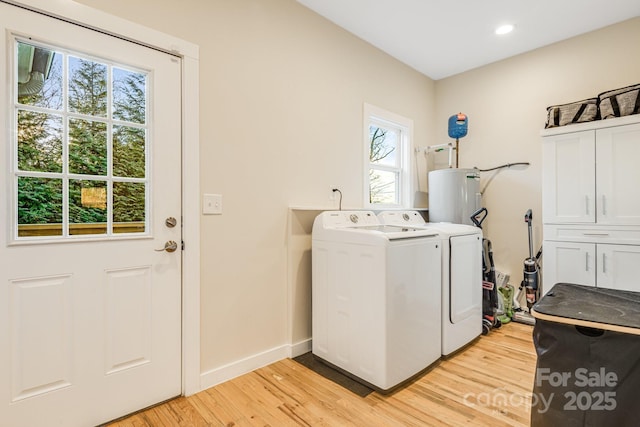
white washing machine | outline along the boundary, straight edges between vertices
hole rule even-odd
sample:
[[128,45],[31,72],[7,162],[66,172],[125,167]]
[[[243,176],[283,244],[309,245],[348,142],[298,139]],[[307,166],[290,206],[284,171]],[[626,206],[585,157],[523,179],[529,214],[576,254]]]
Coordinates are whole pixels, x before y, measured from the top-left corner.
[[482,232],[479,228],[467,225],[446,223],[427,223],[418,211],[385,211],[378,215],[381,223],[418,227],[439,232],[442,242],[442,355],[448,356],[476,338],[482,333]]
[[381,225],[375,214],[369,211],[328,211],[320,214],[314,221],[312,237],[312,351],[315,356],[375,389],[388,391],[419,373],[440,358],[441,316],[440,302],[441,298],[441,241],[436,231],[408,226]]

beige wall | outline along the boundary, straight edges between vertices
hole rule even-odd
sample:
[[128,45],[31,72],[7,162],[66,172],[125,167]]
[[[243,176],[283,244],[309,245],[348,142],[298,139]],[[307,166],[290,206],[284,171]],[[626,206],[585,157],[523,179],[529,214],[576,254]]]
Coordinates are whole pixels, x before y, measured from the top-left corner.
[[[460,166],[487,168],[510,162],[530,162],[532,166],[483,174],[484,203],[490,211],[484,233],[492,240],[497,268],[512,275],[511,283],[517,286],[522,278],[522,262],[528,251],[524,212],[531,207],[534,212],[534,234],[536,250],[541,242],[540,146],[539,131],[543,127],[546,106],[594,96],[600,91],[640,82],[640,56],[636,54],[640,31],[639,18],[455,76],[435,83],[290,0],[137,0],[79,0],[84,3],[200,45],[201,192],[221,193],[225,199],[223,216],[202,216],[202,372],[210,371],[280,346],[310,338],[309,228],[315,212],[287,210],[289,205],[328,206],[328,186],[335,185],[342,189],[346,207],[362,207],[362,105],[365,101],[415,120],[415,146],[449,142],[446,129],[448,116],[463,110],[469,116],[469,135],[461,140]],[[418,165],[424,171],[424,157]]]
[[[84,3],[200,45],[201,191],[223,194],[224,214],[201,217],[202,243],[201,366],[204,373],[275,348],[310,338],[308,226],[314,215],[308,212],[292,213],[293,255],[289,260],[287,251],[289,205],[329,206],[329,186],[334,185],[343,190],[343,206],[362,207],[363,164],[362,109],[364,101],[414,120],[416,146],[432,145],[435,113],[435,83],[291,0],[182,0],[110,0],[80,0]],[[294,281],[290,295],[287,288],[289,261]],[[290,308],[292,322],[286,318]]]
[[492,242],[497,269],[511,274],[511,283],[517,287],[522,279],[523,260],[528,256],[527,228],[524,219],[525,210],[532,208],[534,217],[534,252],[540,247],[542,238],[541,221],[541,148],[539,132],[544,126],[546,106],[574,101],[596,96],[599,92],[640,82],[640,57],[637,44],[640,39],[640,17],[631,20],[436,82],[436,133],[439,143],[448,141],[446,122],[449,116],[461,110],[469,116],[469,134],[460,141],[460,163],[462,167],[477,167],[484,169],[512,162],[531,162],[528,168],[508,169],[495,175],[491,172],[481,174],[481,187],[485,187],[484,204],[489,212],[484,228],[485,234]]

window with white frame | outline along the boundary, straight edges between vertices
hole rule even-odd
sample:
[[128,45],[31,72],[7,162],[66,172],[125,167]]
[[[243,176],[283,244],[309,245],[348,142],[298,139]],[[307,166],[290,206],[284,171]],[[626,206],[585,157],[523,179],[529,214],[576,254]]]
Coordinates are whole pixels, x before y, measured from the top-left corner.
[[57,47],[16,39],[14,46],[14,119],[13,146],[14,238],[21,239],[43,238],[62,239],[87,235],[109,237],[148,232],[149,203],[148,198],[149,177],[147,160],[148,146],[148,73]]
[[400,207],[408,207],[410,198],[409,167],[408,157],[413,127],[413,121],[372,105],[364,104],[365,168],[365,205],[371,208]]

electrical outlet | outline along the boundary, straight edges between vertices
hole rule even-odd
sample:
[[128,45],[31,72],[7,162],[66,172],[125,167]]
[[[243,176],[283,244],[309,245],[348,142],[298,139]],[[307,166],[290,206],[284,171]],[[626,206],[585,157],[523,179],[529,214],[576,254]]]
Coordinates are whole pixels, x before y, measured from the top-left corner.
[[329,186],[329,190],[328,188],[329,193],[328,200],[331,201],[335,201],[337,197],[337,192],[333,191],[333,190],[338,187],[335,186]]

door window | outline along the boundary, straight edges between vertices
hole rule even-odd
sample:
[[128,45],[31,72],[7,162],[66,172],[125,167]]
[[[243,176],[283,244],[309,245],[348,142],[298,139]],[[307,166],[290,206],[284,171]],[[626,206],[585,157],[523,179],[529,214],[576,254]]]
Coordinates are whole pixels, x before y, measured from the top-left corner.
[[14,187],[14,240],[44,239],[68,239],[80,236],[103,237],[146,234],[148,230],[149,207],[148,126],[148,73],[100,58],[91,57],[52,46],[16,39],[14,45],[14,91],[13,104],[14,116],[13,163],[12,168]]

